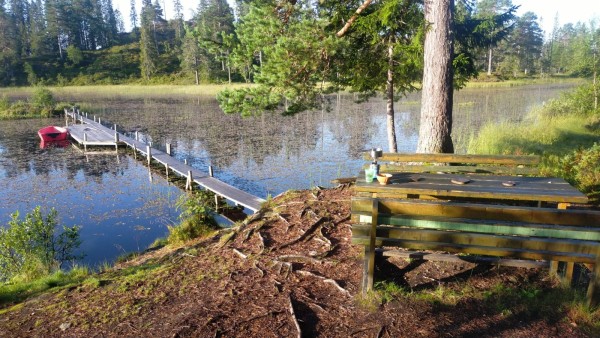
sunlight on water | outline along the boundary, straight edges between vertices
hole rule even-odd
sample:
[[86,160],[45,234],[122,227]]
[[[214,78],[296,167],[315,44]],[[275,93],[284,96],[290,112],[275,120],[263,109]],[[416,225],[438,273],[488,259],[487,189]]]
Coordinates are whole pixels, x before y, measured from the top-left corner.
[[[387,148],[385,101],[376,99],[360,104],[355,103],[351,94],[330,97],[331,102],[327,109],[302,113],[289,117],[271,113],[245,119],[235,115],[224,115],[213,98],[183,95],[166,99],[164,93],[149,94],[138,99],[116,95],[100,97],[90,93],[70,98],[66,92],[61,99],[80,103],[91,119],[96,114],[105,122],[116,123],[120,132],[133,136],[137,130],[142,141],[152,142],[152,146],[164,151],[166,142],[172,144],[173,156],[205,172],[211,164],[216,177],[238,188],[263,198],[276,195],[290,189],[305,189],[316,185],[329,187],[331,179],[356,176],[364,162],[360,152],[375,147]],[[154,239],[167,233],[166,225],[172,224],[178,219],[174,204],[181,192],[156,175],[150,183],[148,169],[125,154],[84,155],[75,148],[40,149],[36,130],[45,125],[63,125],[63,119],[1,122],[0,132],[0,224],[6,224],[16,209],[23,215],[39,205],[46,209],[56,208],[64,225],[82,225],[82,250],[87,256],[84,262],[92,265],[113,260],[120,254],[146,248]],[[457,152],[464,152],[470,136],[476,134],[482,125],[489,122],[518,121],[532,108],[568,89],[571,85],[540,85],[509,88],[465,89],[455,94],[453,138]],[[420,93],[413,93],[396,103],[396,130],[399,152],[415,152],[418,137]]]

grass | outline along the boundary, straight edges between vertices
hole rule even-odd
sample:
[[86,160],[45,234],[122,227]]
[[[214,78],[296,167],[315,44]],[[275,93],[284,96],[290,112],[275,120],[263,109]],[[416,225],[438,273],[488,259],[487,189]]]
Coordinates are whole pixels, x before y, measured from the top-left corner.
[[534,114],[527,117],[523,122],[513,123],[489,124],[483,127],[478,135],[471,137],[468,148],[468,153],[475,154],[543,154],[564,155],[580,147],[589,147],[600,139],[597,134],[585,128],[587,117],[572,115],[553,117],[542,117]]
[[[128,84],[126,85],[101,85],[79,86],[63,86],[47,87],[55,96],[59,97],[83,95],[92,96],[96,95],[105,97],[108,96],[131,97],[160,96],[171,96],[178,95],[187,96],[191,95],[210,96],[216,96],[217,93],[227,88],[237,88],[249,86],[245,84],[218,85],[216,84],[194,85],[136,85]],[[0,88],[0,96],[4,95],[11,96],[30,96],[36,87],[9,87],[7,88]]]
[[538,78],[522,78],[506,80],[492,80],[494,79],[486,80],[488,76],[480,76],[479,80],[472,81],[468,82],[465,88],[499,88],[519,86],[525,85],[540,84],[567,83],[580,84],[584,81],[578,78],[560,77]]
[[29,282],[12,283],[0,285],[0,305],[13,303],[23,301],[23,300],[43,293],[54,288],[76,285],[80,284],[90,276],[90,270],[86,267],[76,267],[67,272],[58,271],[48,276]]

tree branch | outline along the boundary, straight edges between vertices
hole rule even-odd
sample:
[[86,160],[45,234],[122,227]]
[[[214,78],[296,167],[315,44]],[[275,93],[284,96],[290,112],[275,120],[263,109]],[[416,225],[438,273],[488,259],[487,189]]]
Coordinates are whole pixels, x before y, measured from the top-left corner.
[[346,23],[343,28],[336,33],[336,37],[340,37],[344,36],[352,24],[361,13],[369,6],[372,1],[373,0],[365,0],[361,6],[357,9],[355,13]]

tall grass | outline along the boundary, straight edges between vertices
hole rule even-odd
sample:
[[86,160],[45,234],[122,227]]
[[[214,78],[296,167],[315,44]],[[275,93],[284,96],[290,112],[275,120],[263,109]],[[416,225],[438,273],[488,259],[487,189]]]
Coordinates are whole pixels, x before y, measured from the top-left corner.
[[572,116],[544,117],[537,115],[537,110],[521,122],[512,123],[508,122],[487,124],[480,131],[478,135],[472,135],[468,147],[468,153],[475,154],[543,154],[564,155],[580,147],[589,147],[599,140],[598,135],[585,127],[587,119],[580,116]]
[[[155,96],[159,95],[170,96],[175,96],[179,95],[186,96],[192,95],[201,96],[216,96],[217,93],[227,88],[237,88],[250,86],[246,84],[219,85],[217,84],[195,85],[142,85],[128,84],[126,85],[102,85],[80,86],[64,86],[48,87],[55,95],[59,97],[83,95],[90,96],[96,95],[101,96],[143,97],[150,95]],[[0,88],[0,95],[17,96],[30,96],[34,89],[33,87],[14,87],[12,88]]]

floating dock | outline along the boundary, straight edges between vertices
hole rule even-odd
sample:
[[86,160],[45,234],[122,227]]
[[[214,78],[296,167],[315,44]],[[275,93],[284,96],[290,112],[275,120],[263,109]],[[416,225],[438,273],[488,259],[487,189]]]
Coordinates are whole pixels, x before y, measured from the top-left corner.
[[[266,200],[250,194],[212,177],[212,170],[208,174],[176,159],[169,154],[154,148],[138,140],[129,137],[116,131],[116,124],[113,130],[103,125],[100,120],[96,121],[96,117],[92,120],[88,118],[75,109],[71,111],[65,109],[65,113],[66,117],[70,117],[79,124],[66,124],[72,138],[77,142],[87,148],[87,146],[113,146],[118,148],[119,145],[127,145],[136,152],[143,154],[147,159],[149,165],[152,159],[166,166],[166,172],[171,171],[183,177],[187,177],[188,182],[186,186],[191,187],[191,183],[194,182],[206,189],[211,191],[217,195],[255,212],[259,210],[261,205]],[[168,145],[166,149],[171,149]]]

